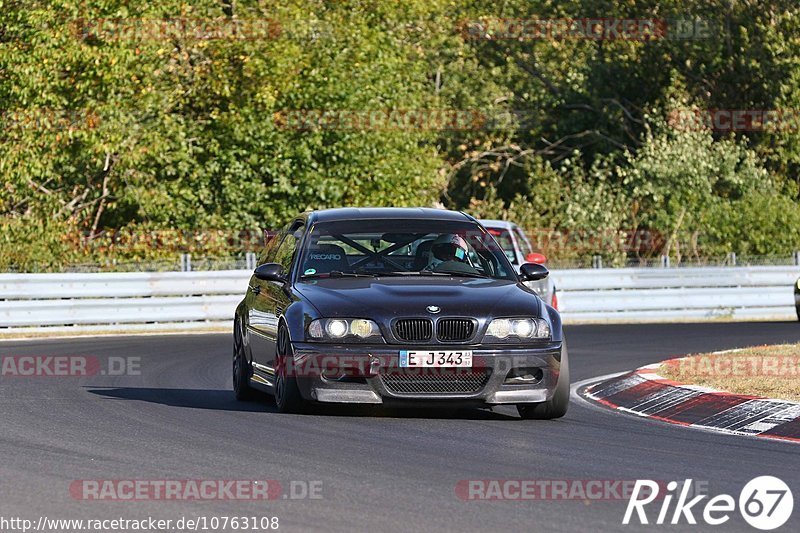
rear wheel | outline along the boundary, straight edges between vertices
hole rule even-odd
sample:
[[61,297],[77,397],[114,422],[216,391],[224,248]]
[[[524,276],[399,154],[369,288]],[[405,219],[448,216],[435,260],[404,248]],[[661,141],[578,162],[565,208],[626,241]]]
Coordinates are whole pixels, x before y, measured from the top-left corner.
[[544,402],[523,404],[517,404],[517,410],[522,419],[553,419],[563,417],[566,413],[568,408],[570,391],[570,386],[569,369],[566,342],[563,343],[561,365],[558,381],[555,392],[553,396],[550,400]]
[[293,352],[288,332],[283,325],[278,332],[275,376],[274,395],[276,405],[280,413],[301,413],[304,409],[305,403],[300,393],[296,377],[292,371],[293,363]]
[[255,391],[251,388],[249,384],[252,373],[252,368],[245,355],[240,323],[238,319],[234,323],[233,338],[234,342],[233,347],[233,387],[235,398],[240,401],[245,401],[252,400],[255,396]]

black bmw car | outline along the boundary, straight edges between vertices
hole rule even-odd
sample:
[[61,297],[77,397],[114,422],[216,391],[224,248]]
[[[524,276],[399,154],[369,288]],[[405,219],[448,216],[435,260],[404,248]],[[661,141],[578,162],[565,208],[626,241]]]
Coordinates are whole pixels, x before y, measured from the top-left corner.
[[559,314],[521,282],[546,278],[548,271],[540,264],[523,264],[517,273],[491,235],[471,216],[458,212],[418,208],[342,208],[301,214],[267,245],[234,317],[233,384],[237,399],[251,399],[256,389],[273,395],[280,412],[299,412],[315,402],[374,404],[460,404],[482,406],[514,404],[523,418],[556,418],[565,415],[569,399],[568,355]]

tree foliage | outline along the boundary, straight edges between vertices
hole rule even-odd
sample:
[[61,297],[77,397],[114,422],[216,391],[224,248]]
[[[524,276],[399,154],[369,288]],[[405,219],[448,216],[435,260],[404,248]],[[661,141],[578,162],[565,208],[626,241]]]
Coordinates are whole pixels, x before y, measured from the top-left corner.
[[[727,253],[787,254],[800,246],[796,232],[785,227],[798,219],[800,133],[790,128],[731,133],[701,128],[682,132],[668,121],[674,109],[800,109],[800,7],[794,0],[622,0],[506,0],[410,0],[402,3],[373,0],[215,0],[146,2],[142,0],[0,0],[0,244],[0,268],[52,268],[102,257],[141,257],[140,251],[100,245],[108,232],[168,229],[198,232],[274,228],[298,211],[342,205],[438,205],[516,219],[528,228],[604,233],[648,229],[667,236],[656,251],[676,256]],[[703,21],[708,32],[690,37],[645,40],[503,39],[463,32],[466,24],[502,19],[562,19],[586,17]],[[280,119],[293,110],[374,112],[436,110],[478,110],[487,120],[478,127],[462,129],[417,127],[345,128],[322,123],[299,129]],[[611,247],[583,252],[622,254],[625,246]],[[221,245],[203,251],[228,254],[241,250]],[[691,235],[691,247],[679,246],[678,233]]]

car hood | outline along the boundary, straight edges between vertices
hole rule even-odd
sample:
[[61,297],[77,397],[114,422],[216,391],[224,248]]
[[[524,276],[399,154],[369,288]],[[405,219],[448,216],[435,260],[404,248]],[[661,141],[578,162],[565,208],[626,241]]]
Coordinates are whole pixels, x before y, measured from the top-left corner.
[[440,316],[494,317],[499,316],[529,316],[538,317],[543,314],[541,303],[535,292],[521,284],[512,281],[468,278],[387,277],[383,278],[345,278],[310,280],[296,283],[295,290],[315,307],[323,317],[383,318],[424,316],[432,316],[427,310],[428,305],[440,307]]

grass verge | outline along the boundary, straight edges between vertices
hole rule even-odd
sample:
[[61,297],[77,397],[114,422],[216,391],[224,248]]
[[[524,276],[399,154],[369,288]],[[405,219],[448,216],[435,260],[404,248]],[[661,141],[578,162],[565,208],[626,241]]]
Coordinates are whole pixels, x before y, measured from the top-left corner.
[[684,358],[667,361],[657,371],[659,375],[678,382],[697,385],[734,393],[800,402],[800,344],[788,344],[786,345],[760,346],[722,352],[692,355]]

